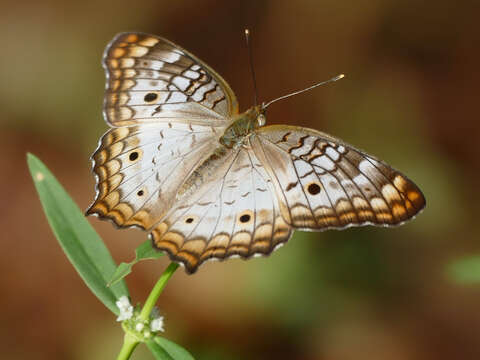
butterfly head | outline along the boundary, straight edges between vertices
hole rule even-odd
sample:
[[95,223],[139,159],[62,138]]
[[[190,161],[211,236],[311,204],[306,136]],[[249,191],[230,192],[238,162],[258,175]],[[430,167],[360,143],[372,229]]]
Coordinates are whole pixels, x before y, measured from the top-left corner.
[[257,118],[256,117],[258,127],[261,127],[265,125],[266,121],[266,117],[264,113],[262,113],[258,115]]
[[258,105],[253,107],[252,110],[254,111],[255,121],[255,128],[262,127],[266,124],[266,118],[264,105],[262,104],[263,105]]
[[241,123],[243,123],[245,127],[249,132],[265,125],[266,121],[265,109],[263,105],[258,105],[250,108],[244,114],[240,115],[239,119],[242,119]]

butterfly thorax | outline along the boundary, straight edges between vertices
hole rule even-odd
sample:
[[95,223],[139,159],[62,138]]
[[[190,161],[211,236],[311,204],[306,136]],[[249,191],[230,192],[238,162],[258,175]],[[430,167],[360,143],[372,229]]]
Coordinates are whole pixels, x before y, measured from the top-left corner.
[[261,126],[265,125],[265,119],[263,107],[259,105],[251,108],[245,112],[236,116],[229,127],[224,132],[224,133],[219,140],[220,144],[230,148],[240,145],[244,142],[245,138],[254,132],[254,130]]

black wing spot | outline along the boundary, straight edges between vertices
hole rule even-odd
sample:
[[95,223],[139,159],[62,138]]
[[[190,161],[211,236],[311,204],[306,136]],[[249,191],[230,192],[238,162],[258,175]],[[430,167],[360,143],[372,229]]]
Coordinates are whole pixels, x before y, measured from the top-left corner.
[[130,161],[134,161],[138,159],[139,155],[138,152],[134,151],[135,152],[130,153],[129,158]]
[[151,102],[155,101],[158,97],[159,96],[155,93],[147,93],[144,98],[144,101],[147,102]]
[[195,220],[191,217],[189,217],[184,221],[189,224],[193,222]]
[[320,193],[321,189],[321,187],[316,183],[312,183],[308,185],[307,190],[311,195],[316,195]]
[[139,190],[137,193],[138,196],[143,196],[144,195],[144,191],[143,190]]
[[240,222],[245,223],[249,222],[251,218],[252,217],[248,214],[245,214],[243,215],[239,218]]

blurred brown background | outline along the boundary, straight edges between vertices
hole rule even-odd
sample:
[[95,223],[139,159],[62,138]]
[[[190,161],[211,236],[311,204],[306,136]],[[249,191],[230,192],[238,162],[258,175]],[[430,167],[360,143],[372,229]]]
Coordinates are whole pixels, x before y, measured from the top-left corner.
[[[364,228],[313,234],[297,233],[289,243],[267,259],[207,264],[191,277],[178,270],[158,302],[165,319],[166,336],[188,348],[197,359],[386,359],[480,359],[480,287],[455,285],[445,277],[445,265],[459,257],[480,252],[478,217],[480,161],[480,123],[478,115],[480,72],[479,1],[362,0],[358,1],[211,1],[26,1],[3,3],[0,15],[0,183],[2,188],[0,225],[2,230],[0,260],[1,313],[0,344],[3,359],[113,359],[120,347],[123,333],[114,318],[87,289],[61,251],[48,226],[27,170],[24,153],[31,151],[46,163],[82,208],[86,208],[95,196],[89,158],[106,127],[101,115],[104,75],[100,63],[103,48],[118,31],[141,31],[164,36],[199,56],[226,78],[238,96],[243,111],[252,104],[253,96],[243,29],[248,26],[253,34],[253,51],[260,99],[265,101],[345,72],[346,79],[269,107],[267,122],[305,125],[329,132],[379,157],[406,173],[424,190],[428,207],[416,220],[396,229]],[[92,224],[99,231],[118,262],[132,259],[134,248],[147,236],[138,230],[115,230],[111,224],[92,219]],[[127,280],[134,302],[143,302],[168,260],[138,264]],[[133,359],[151,359],[149,352],[139,349]]]

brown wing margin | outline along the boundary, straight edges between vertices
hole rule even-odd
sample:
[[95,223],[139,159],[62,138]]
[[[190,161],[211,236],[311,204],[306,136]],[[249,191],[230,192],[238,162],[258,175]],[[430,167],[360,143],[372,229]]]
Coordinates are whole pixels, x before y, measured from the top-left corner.
[[[103,63],[107,76],[104,115],[107,122],[113,125],[124,125],[128,122],[142,115],[142,109],[139,105],[160,105],[191,102],[195,102],[213,110],[224,117],[229,117],[238,113],[238,103],[233,92],[225,80],[211,68],[195,56],[172,42],[157,36],[139,33],[120,33],[108,44],[104,52]],[[145,104],[137,103],[131,107],[133,92],[145,99]]]

